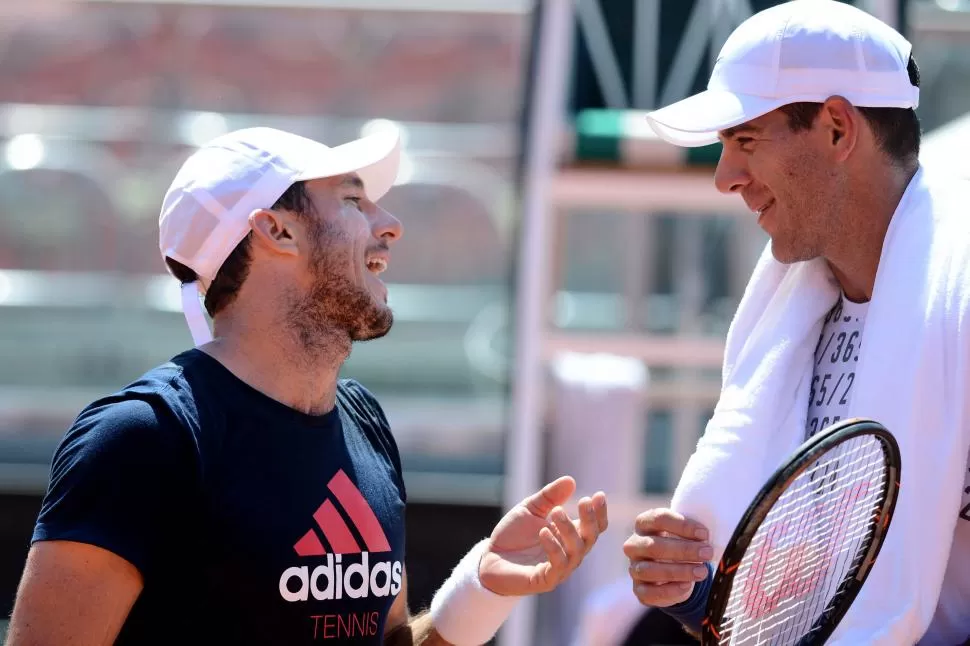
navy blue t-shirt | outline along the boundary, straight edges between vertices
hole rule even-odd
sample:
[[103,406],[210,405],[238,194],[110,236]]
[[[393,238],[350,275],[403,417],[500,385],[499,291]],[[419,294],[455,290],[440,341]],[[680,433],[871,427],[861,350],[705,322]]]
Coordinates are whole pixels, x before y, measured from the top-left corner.
[[378,402],[358,383],[346,379],[338,382],[337,405],[328,415],[306,415],[265,396],[238,379],[220,363],[199,350],[191,350],[154,369],[119,393],[88,405],[64,437],[54,455],[50,482],[32,540],[64,539],[94,544],[120,555],[141,571],[145,585],[120,634],[117,644],[382,644],[386,616],[403,583],[405,491],[397,448]]

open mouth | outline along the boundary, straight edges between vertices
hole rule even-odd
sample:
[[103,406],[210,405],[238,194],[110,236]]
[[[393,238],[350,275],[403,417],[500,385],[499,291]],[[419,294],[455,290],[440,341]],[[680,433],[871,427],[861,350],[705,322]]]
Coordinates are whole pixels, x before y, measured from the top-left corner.
[[387,260],[382,258],[372,258],[367,261],[366,265],[368,270],[377,276],[387,270]]
[[770,208],[774,206],[774,200],[771,200],[756,211],[758,215],[758,219],[760,220]]

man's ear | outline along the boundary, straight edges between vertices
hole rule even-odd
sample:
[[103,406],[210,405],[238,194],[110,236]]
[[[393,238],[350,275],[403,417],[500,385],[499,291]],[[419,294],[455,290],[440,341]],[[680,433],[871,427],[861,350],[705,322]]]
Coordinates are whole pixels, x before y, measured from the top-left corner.
[[296,255],[298,251],[292,221],[283,213],[277,211],[265,209],[260,209],[252,212],[248,218],[253,232],[254,242],[273,252],[288,255]]
[[823,104],[819,119],[825,133],[829,138],[829,143],[833,149],[836,159],[843,161],[849,157],[858,143],[861,125],[860,120],[861,116],[845,98],[836,96],[828,99]]

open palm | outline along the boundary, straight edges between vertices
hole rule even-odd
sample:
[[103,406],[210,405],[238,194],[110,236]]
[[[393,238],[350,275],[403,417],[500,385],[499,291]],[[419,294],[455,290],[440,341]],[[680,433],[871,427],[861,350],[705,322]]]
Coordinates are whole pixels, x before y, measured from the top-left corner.
[[481,560],[479,574],[483,586],[498,594],[519,596],[546,592],[553,589],[578,567],[607,525],[606,497],[601,491],[590,497],[584,497],[578,502],[579,519],[572,521],[562,507],[576,490],[576,483],[570,476],[564,476],[550,483],[511,509],[500,521],[491,534],[488,550]]

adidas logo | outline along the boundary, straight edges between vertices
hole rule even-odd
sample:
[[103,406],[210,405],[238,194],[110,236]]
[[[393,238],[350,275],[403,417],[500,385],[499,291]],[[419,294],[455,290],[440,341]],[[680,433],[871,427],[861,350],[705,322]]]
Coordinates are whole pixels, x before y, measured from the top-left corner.
[[[280,594],[287,602],[308,601],[310,596],[319,601],[373,596],[382,597],[398,595],[401,588],[403,566],[400,561],[377,561],[371,566],[370,553],[389,552],[391,548],[379,521],[363,496],[347,475],[340,469],[328,484],[328,489],[337,505],[329,498],[323,502],[313,515],[316,527],[312,527],[292,546],[299,557],[325,557],[325,562],[311,569],[307,566],[288,567],[282,574],[279,583]],[[342,509],[359,535],[363,545],[358,542],[337,506]],[[342,555],[360,555],[360,561],[345,565],[342,561]],[[316,528],[318,528],[330,550],[321,541]]]
[[[390,551],[390,547],[378,520],[362,495],[342,469],[328,483],[329,491],[345,511],[358,530],[369,552],[383,552]],[[335,505],[328,498],[312,516],[333,552],[339,554],[361,553],[361,549]],[[300,557],[319,556],[328,554],[312,527],[293,547]]]

